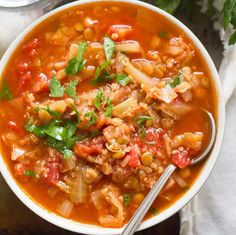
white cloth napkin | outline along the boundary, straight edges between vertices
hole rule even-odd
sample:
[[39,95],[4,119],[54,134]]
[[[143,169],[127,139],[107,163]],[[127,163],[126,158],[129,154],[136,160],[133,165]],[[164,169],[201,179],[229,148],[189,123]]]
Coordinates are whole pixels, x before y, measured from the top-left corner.
[[[212,173],[207,182],[200,192],[181,212],[181,226],[180,235],[232,235],[236,234],[236,163],[236,114],[235,110],[236,106],[236,92],[234,93],[236,82],[236,46],[228,46],[228,40],[231,29],[226,33],[219,22],[215,22],[214,26],[219,32],[224,45],[224,57],[221,64],[219,72],[220,78],[222,83],[226,106],[226,122],[225,135],[219,159]],[[221,9],[224,1],[220,0],[216,0],[213,5],[218,9]]]

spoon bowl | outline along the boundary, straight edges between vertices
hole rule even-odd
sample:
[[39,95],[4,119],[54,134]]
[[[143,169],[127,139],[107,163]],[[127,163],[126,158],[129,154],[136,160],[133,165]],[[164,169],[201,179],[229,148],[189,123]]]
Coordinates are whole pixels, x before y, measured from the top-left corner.
[[7,0],[0,0],[0,7],[21,7],[30,5],[39,1],[40,0],[9,0],[11,1]]
[[[136,230],[140,224],[145,215],[148,211],[155,199],[161,191],[164,186],[174,171],[178,168],[177,166],[173,164],[169,164],[158,180],[154,185],[153,187],[141,204],[125,228],[121,235],[132,235]],[[195,158],[191,160],[190,166],[193,166],[199,163],[205,159],[208,155],[213,146],[215,140],[216,134],[216,125],[214,119],[214,118],[211,113],[206,110],[202,110],[206,115],[208,119],[210,126],[210,140],[205,149],[200,153],[198,157]]]

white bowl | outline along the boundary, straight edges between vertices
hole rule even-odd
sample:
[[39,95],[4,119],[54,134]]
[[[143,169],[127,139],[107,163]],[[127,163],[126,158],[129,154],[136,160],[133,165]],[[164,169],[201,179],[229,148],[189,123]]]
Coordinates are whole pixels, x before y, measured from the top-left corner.
[[[156,7],[140,1],[132,0],[109,0],[109,2],[117,2],[128,3],[137,6],[141,6],[161,15],[182,30],[192,41],[204,59],[214,82],[217,95],[218,104],[217,105],[217,115],[218,117],[216,121],[217,127],[217,134],[215,143],[212,151],[208,159],[204,165],[201,173],[186,194],[185,194],[167,209],[153,217],[146,220],[140,225],[139,230],[145,229],[163,221],[177,212],[191,200],[205,183],[215,164],[219,153],[223,138],[225,118],[225,112],[223,95],[218,74],[212,60],[204,47],[198,39],[187,27],[174,17]],[[59,216],[46,210],[31,199],[18,185],[8,169],[2,157],[0,157],[0,169],[3,176],[12,190],[25,205],[38,215],[48,221],[58,226],[71,231],[80,233],[101,235],[120,234],[124,228],[107,228],[76,222]],[[28,27],[15,39],[2,58],[0,62],[0,74],[2,74],[3,70],[12,54],[20,43],[29,32],[38,25],[49,17],[69,8],[89,3],[98,2],[100,0],[82,0],[68,4],[54,10],[43,16],[34,22]]]

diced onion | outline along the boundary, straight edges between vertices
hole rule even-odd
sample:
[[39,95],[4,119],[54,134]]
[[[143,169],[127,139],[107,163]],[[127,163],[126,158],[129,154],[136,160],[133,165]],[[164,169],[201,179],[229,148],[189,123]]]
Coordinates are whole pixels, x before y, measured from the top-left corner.
[[76,166],[76,158],[74,157],[72,157],[68,159],[63,159],[63,167],[62,171],[64,172],[74,169]]
[[11,155],[11,159],[14,161],[15,161],[20,157],[23,155],[24,155],[25,151],[25,150],[19,148],[14,145],[13,146],[13,147]]
[[62,181],[58,181],[58,183],[56,184],[59,189],[67,193],[70,193],[71,189],[69,186]]
[[82,203],[86,202],[87,194],[87,185],[84,179],[82,169],[80,169],[77,174],[77,176],[70,195],[70,200],[76,204],[81,203]]
[[188,186],[188,185],[185,180],[184,180],[176,174],[172,174],[172,177],[177,184],[181,187],[184,188]]
[[113,107],[112,114],[115,117],[123,118],[128,116],[129,117],[134,111],[139,109],[139,104],[138,106],[137,100],[132,97],[131,97],[126,100]]
[[139,43],[137,41],[127,40],[128,41],[124,41],[120,43],[117,43],[116,46],[116,51],[124,52],[130,54],[128,53],[132,54],[135,53],[139,53],[141,52],[141,48]]
[[51,198],[55,197],[56,194],[60,191],[59,188],[55,187],[50,187],[48,190],[48,194]]
[[62,203],[58,205],[57,210],[57,212],[61,215],[65,217],[69,217],[74,207],[74,204],[70,201],[66,199],[66,200],[62,202]]

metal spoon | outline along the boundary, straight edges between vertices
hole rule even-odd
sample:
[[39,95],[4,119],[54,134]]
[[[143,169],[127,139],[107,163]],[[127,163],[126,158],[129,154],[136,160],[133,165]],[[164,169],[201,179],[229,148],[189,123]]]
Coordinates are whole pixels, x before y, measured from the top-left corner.
[[[132,235],[140,224],[145,215],[156,198],[171,175],[177,168],[178,167],[172,164],[169,164],[165,170],[146,197],[137,210],[125,228],[121,235]],[[190,165],[193,166],[197,164],[207,157],[209,152],[213,146],[216,134],[216,127],[214,119],[212,115],[212,114],[205,110],[202,111],[208,116],[206,117],[208,117],[211,129],[211,137],[207,147],[206,148],[200,155],[192,160]]]
[[20,7],[29,5],[39,1],[40,0],[0,0],[0,7]]

